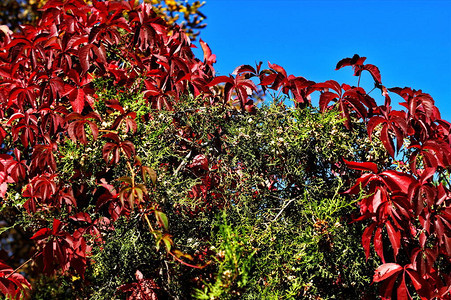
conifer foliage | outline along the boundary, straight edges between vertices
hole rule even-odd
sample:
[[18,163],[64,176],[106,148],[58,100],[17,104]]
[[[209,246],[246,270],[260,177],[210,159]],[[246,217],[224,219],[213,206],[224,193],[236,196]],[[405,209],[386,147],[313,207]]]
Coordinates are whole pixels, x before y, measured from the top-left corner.
[[[0,30],[0,194],[4,212],[20,219],[16,226],[22,226],[34,245],[29,257],[42,274],[71,274],[85,280],[86,273],[96,262],[90,258],[93,253],[109,247],[105,236],[117,229],[124,219],[145,226],[161,256],[161,270],[166,270],[168,261],[196,271],[199,276],[189,282],[211,279],[215,271],[212,255],[227,258],[229,254],[211,253],[213,248],[202,248],[193,253],[176,241],[177,224],[171,224],[172,218],[199,218],[199,224],[208,216],[213,220],[218,212],[240,206],[241,197],[259,198],[264,188],[270,193],[281,191],[288,194],[277,194],[273,203],[292,197],[266,226],[282,219],[288,220],[289,205],[306,194],[306,186],[322,175],[326,182],[336,176],[346,178],[348,203],[355,194],[360,212],[357,221],[366,221],[361,243],[367,258],[372,254],[371,245],[382,263],[375,271],[373,281],[380,282],[382,298],[409,299],[414,292],[425,299],[450,297],[451,221],[451,202],[449,172],[451,167],[450,124],[441,118],[432,98],[428,94],[408,88],[387,88],[383,86],[379,69],[358,55],[338,62],[337,69],[351,65],[357,77],[368,71],[386,101],[381,106],[361,87],[329,81],[319,83],[288,74],[282,66],[269,63],[269,67],[241,65],[230,76],[215,76],[213,65],[217,59],[206,43],[199,41],[205,56],[201,61],[194,56],[190,40],[182,30],[170,26],[154,12],[151,5],[134,1],[93,1],[91,6],[80,0],[49,0],[43,8],[43,14],[36,26],[26,25],[17,33]],[[180,114],[200,113],[214,108],[222,109],[223,120],[232,123],[247,115],[251,124],[259,109],[255,104],[255,95],[261,90],[275,90],[293,99],[297,110],[312,109],[312,93],[319,93],[319,110],[325,115],[336,110],[343,121],[342,131],[352,133],[365,126],[363,133],[374,145],[378,140],[385,154],[378,157],[351,155],[344,159],[336,156],[314,164],[313,153],[304,160],[305,173],[314,177],[302,179],[303,184],[282,165],[268,165],[246,177],[245,172],[252,169],[252,163],[245,164],[245,156],[251,156],[256,162],[264,146],[243,154],[241,162],[232,159],[234,151],[227,143],[234,139],[232,129],[219,123],[203,138]],[[143,156],[146,145],[140,143],[156,132],[146,132],[146,126],[171,111],[175,113],[172,119],[166,120],[171,127],[175,152],[157,164]],[[167,298],[169,282],[166,287],[137,268],[129,276],[137,280],[117,287],[117,293],[122,292],[132,299],[155,299],[165,291]],[[185,198],[201,202],[188,207],[180,204],[168,204],[154,196],[171,177],[163,177],[162,172],[170,173],[174,181],[183,177],[195,181],[185,193]],[[25,297],[30,286],[25,276],[2,260],[0,264],[0,292],[12,298]],[[241,278],[234,296],[246,291],[247,277],[223,271],[230,282]],[[390,104],[393,93],[402,96],[405,111],[394,110]],[[251,190],[241,191],[236,187],[258,175],[262,177]],[[196,101],[196,106],[180,108],[188,96]],[[282,159],[283,140],[273,158]],[[317,221],[314,228],[324,228],[326,223]],[[230,181],[223,179],[231,174],[240,174]],[[326,248],[332,248],[332,241],[326,239]],[[258,258],[259,249],[248,256]],[[197,237],[203,244],[210,237]],[[178,191],[165,191],[167,197]],[[228,154],[228,165],[221,163]],[[262,203],[259,209],[263,211],[268,207]],[[244,251],[242,243],[235,251]],[[161,132],[167,133],[168,128],[160,127]],[[223,282],[221,288],[231,288]],[[241,132],[236,137],[247,136]],[[327,170],[317,169],[327,165]]]

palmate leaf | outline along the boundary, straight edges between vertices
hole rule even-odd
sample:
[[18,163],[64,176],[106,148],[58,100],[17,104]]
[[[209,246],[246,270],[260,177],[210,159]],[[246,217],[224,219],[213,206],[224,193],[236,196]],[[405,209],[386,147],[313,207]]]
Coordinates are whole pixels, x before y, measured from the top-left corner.
[[154,169],[151,168],[146,166],[141,166],[141,170],[143,179],[145,183],[149,183],[149,178],[153,184],[154,185],[156,185],[157,179],[157,175]]
[[119,137],[116,133],[108,133],[102,136],[104,138],[109,138],[115,142],[106,142],[102,150],[102,154],[105,161],[109,165],[118,163],[120,159],[121,155],[125,155],[129,159],[133,157],[135,153],[135,147],[131,141],[121,141]]
[[132,293],[126,299],[133,300],[158,300],[157,295],[154,291],[160,289],[158,285],[152,279],[144,278],[144,275],[137,269],[135,275],[137,282],[121,285],[118,290],[125,293]]
[[346,66],[363,65],[363,64],[366,59],[366,57],[361,57],[357,54],[356,54],[351,58],[345,58],[341,60],[337,63],[335,71],[336,70],[338,70]]
[[346,58],[341,60],[337,63],[336,70],[338,70],[346,66],[352,66],[354,70],[354,75],[359,77],[362,71],[367,71],[370,73],[374,80],[377,86],[381,86],[381,75],[379,70],[375,65],[369,64],[364,64],[366,57],[360,57],[360,56],[356,54],[351,58]]
[[119,198],[123,206],[126,201],[130,204],[130,205],[132,209],[134,208],[135,204],[138,204],[144,200],[144,196],[148,194],[147,189],[144,184],[133,184],[133,183],[130,177],[121,177],[121,178],[117,180],[120,180],[124,182],[130,181],[129,185],[123,185],[119,192]]
[[95,113],[91,112],[86,115],[82,115],[78,113],[73,112],[68,115],[65,119],[66,124],[68,124],[68,128],[67,131],[69,136],[74,142],[78,141],[83,144],[86,145],[88,141],[87,138],[85,125],[88,125],[91,131],[93,139],[96,140],[98,136],[98,129],[97,125],[93,120],[101,121],[101,119],[99,115]]
[[[82,274],[89,261],[85,254],[89,247],[81,236],[97,237],[88,212],[93,216],[109,213],[112,220],[142,215],[150,207],[137,204],[150,198],[144,185],[136,182],[141,176],[147,188],[152,185],[152,194],[173,196],[171,191],[188,194],[199,203],[198,208],[204,218],[244,196],[240,191],[259,199],[263,188],[240,189],[248,178],[261,177],[264,190],[274,193],[287,186],[296,194],[301,185],[291,184],[291,174],[281,173],[288,169],[282,153],[278,164],[270,169],[261,168],[249,177],[239,175],[232,186],[224,186],[237,169],[226,174],[228,149],[230,120],[239,120],[235,111],[219,121],[209,120],[202,130],[214,130],[220,143],[228,137],[224,147],[205,147],[200,141],[199,124],[184,122],[198,107],[187,107],[185,115],[174,114],[168,132],[181,132],[191,143],[168,143],[177,154],[193,151],[187,160],[185,171],[178,174],[180,182],[195,182],[193,188],[164,190],[168,183],[166,176],[174,169],[174,153],[164,153],[164,164],[159,165],[161,156],[149,158],[162,180],[161,186],[155,186],[157,176],[154,170],[139,164],[133,164],[135,152],[150,156],[155,147],[142,148],[146,139],[138,129],[137,123],[152,130],[157,114],[154,110],[179,109],[185,96],[194,94],[196,101],[205,106],[221,103],[223,111],[229,111],[229,103],[247,111],[255,107],[251,95],[257,88],[250,78],[254,76],[260,79],[260,86],[276,89],[295,99],[295,104],[310,106],[311,91],[320,91],[320,108],[324,113],[335,101],[349,130],[356,116],[363,119],[362,126],[370,118],[367,128],[370,138],[377,125],[381,127],[383,145],[392,157],[401,149],[404,136],[423,149],[416,157],[423,159],[419,172],[412,172],[414,180],[408,175],[389,170],[391,160],[364,161],[365,151],[350,151],[358,162],[345,161],[349,167],[364,173],[347,193],[368,192],[359,203],[362,218],[370,222],[362,237],[362,245],[368,259],[373,241],[376,253],[389,263],[393,256],[387,249],[389,241],[398,260],[414,260],[415,268],[404,267],[381,270],[376,279],[386,289],[380,293],[385,297],[408,297],[409,278],[416,290],[424,289],[423,274],[437,293],[446,293],[444,269],[435,268],[437,257],[450,253],[448,198],[449,191],[446,185],[436,191],[430,182],[448,168],[451,158],[445,147],[427,144],[428,140],[450,141],[448,125],[435,119],[439,116],[431,98],[422,92],[404,91],[408,114],[388,114],[390,102],[386,94],[386,112],[362,89],[330,81],[316,84],[300,76],[288,75],[282,66],[269,63],[269,70],[243,65],[235,69],[231,76],[215,77],[212,65],[216,59],[207,44],[201,41],[204,63],[193,55],[189,39],[175,27],[169,27],[155,14],[150,5],[132,1],[92,1],[93,6],[81,0],[58,1],[51,0],[42,12],[44,16],[37,26],[25,26],[21,33],[8,33],[0,38],[0,74],[3,80],[0,85],[1,115],[0,139],[5,145],[3,152],[16,158],[8,157],[0,168],[2,194],[12,197],[25,186],[22,196],[27,198],[25,209],[32,229],[63,212],[67,219],[60,219],[51,226],[30,234],[43,252],[45,271],[67,271]],[[167,254],[188,258],[176,249],[168,230],[170,221],[172,230],[199,221],[197,211],[186,214],[170,201],[155,209],[152,218],[160,231],[158,246],[164,245]],[[102,154],[106,164],[88,152],[89,163],[80,163],[62,153],[71,143],[65,143],[66,137],[84,145],[96,139],[102,119],[102,130],[116,131],[116,135],[104,135],[108,140],[93,142],[91,146],[98,147],[105,144]],[[123,287],[131,298],[142,299],[156,297],[156,286],[135,268],[137,281]],[[382,86],[380,72],[374,65],[364,64],[365,58],[356,55],[338,62],[337,68],[352,66],[356,76],[368,70],[378,87]],[[144,92],[146,102],[138,114],[129,111],[139,92]],[[165,255],[157,255],[155,264],[151,264],[152,273],[164,272]],[[121,157],[127,159],[127,170],[118,170]],[[191,217],[193,222],[175,223],[182,215]],[[117,185],[119,193],[108,183],[121,174]],[[410,255],[411,247],[422,246],[415,258]],[[252,171],[252,166],[243,161],[242,173]],[[347,182],[353,183],[356,171],[345,175]],[[20,149],[23,158],[10,154],[14,148]],[[95,112],[102,114],[102,118],[88,117]],[[347,133],[365,136],[364,130]],[[224,83],[223,91],[212,85]],[[168,288],[165,275],[159,279]],[[202,239],[203,227],[195,235]],[[271,209],[265,202],[257,206]],[[182,277],[187,278],[193,272],[185,272]],[[56,112],[55,107],[62,107],[66,110]],[[289,206],[283,213],[289,218]],[[406,163],[400,166],[405,170],[410,166]],[[210,279],[210,269],[203,274]],[[433,295],[421,290],[419,295]],[[180,274],[170,273],[171,280]],[[242,161],[238,156],[229,161]],[[110,224],[117,229],[121,223]],[[266,147],[255,146],[260,152]],[[96,78],[91,83],[90,72]],[[136,215],[129,208],[134,205]],[[309,167],[316,164],[307,161]]]

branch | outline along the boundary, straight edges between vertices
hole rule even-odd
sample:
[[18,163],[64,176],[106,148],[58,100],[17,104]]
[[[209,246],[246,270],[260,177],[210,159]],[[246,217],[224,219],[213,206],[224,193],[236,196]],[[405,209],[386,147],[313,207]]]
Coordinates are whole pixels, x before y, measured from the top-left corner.
[[12,272],[6,276],[4,277],[7,279],[13,275],[15,273],[16,273],[23,267],[31,261],[41,254],[42,254],[42,251],[36,253],[26,261],[23,263]]
[[175,260],[187,266],[198,269],[202,269],[209,265],[210,263],[211,262],[207,262],[205,265],[201,266],[193,265],[185,262],[179,258],[174,254],[172,252],[168,252]]
[[190,157],[192,152],[191,150],[185,157],[177,168],[174,173],[175,178],[176,177],[181,168],[185,166],[187,162],[187,161]]
[[275,222],[282,213],[288,206],[290,203],[297,199],[298,198],[294,198],[290,200],[289,200],[282,208],[272,221],[273,222]]

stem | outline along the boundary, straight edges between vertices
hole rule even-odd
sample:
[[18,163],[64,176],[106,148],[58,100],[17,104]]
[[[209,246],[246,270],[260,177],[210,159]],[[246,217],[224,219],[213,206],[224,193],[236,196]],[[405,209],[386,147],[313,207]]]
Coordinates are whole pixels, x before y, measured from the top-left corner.
[[7,279],[10,277],[27,264],[41,254],[42,254],[42,251],[36,253],[26,261],[23,263],[18,267],[11,273],[4,277]]
[[288,206],[290,203],[297,199],[298,198],[294,198],[290,200],[289,200],[282,208],[272,221],[273,222],[275,222],[282,213]]
[[100,129],[97,131],[101,132],[112,133],[116,134],[119,132],[111,130]]
[[[135,186],[135,175],[136,175],[131,164],[129,160],[127,158],[126,163],[129,169],[131,174],[132,188],[136,187]],[[122,148],[122,147],[120,148],[122,155],[123,153],[124,157],[128,157],[127,156],[125,152]]]
[[176,178],[179,171],[180,171],[183,166],[184,168],[184,164],[185,166],[187,162],[191,155],[192,151],[190,151],[185,157],[180,164],[176,170],[175,170],[174,175]]
[[373,87],[373,89],[368,92],[367,95],[369,95],[376,87],[377,86]]
[[358,86],[356,87],[359,87],[361,76],[361,72],[360,72],[358,80]]
[[209,263],[206,264],[202,266],[198,266],[190,264],[185,262],[179,258],[174,254],[172,252],[168,252],[174,259],[183,264],[190,267],[198,269],[202,269],[206,267]]
[[157,237],[155,233],[152,225],[151,224],[149,218],[148,220],[148,216],[145,212],[143,215],[143,216],[146,221],[148,226],[150,230],[154,236],[156,239]]

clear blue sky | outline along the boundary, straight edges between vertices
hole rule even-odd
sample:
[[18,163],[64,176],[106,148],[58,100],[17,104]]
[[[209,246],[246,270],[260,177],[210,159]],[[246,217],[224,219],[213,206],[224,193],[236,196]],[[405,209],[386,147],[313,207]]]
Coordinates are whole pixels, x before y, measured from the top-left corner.
[[[358,84],[350,67],[335,71],[336,64],[341,58],[350,57],[356,53],[367,58],[367,63],[375,64],[381,71],[383,84],[388,87],[410,87],[431,94],[440,110],[443,119],[451,121],[451,0],[429,1],[406,0],[402,1],[372,0],[336,1],[318,0],[314,1],[276,0],[206,0],[206,4],[201,10],[207,17],[207,27],[201,31],[201,38],[210,45],[213,53],[217,55],[216,71],[221,75],[229,75],[237,65],[254,63],[259,61],[275,63],[284,67],[288,73],[318,82],[333,79],[341,83]],[[197,56],[202,57],[200,50],[196,49]],[[377,98],[378,92],[374,91],[371,95]],[[366,74],[367,82],[370,83],[370,75]],[[401,100],[393,96],[393,101]]]

